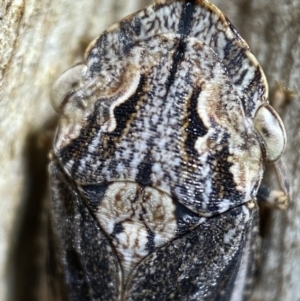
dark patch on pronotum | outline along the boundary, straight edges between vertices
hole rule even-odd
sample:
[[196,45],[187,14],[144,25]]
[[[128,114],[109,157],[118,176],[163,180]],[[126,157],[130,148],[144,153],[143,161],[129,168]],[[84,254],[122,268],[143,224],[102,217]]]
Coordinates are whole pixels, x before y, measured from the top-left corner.
[[179,66],[183,59],[186,46],[186,41],[181,39],[178,42],[177,48],[175,50],[172,60],[172,66],[169,72],[169,75],[166,81],[166,85],[167,89],[166,96],[168,93],[170,88],[173,84],[175,80],[176,79],[178,66]]
[[195,88],[191,97],[189,101],[191,103],[188,107],[188,113],[187,117],[188,125],[185,130],[187,134],[187,137],[185,141],[185,146],[187,153],[192,154],[194,154],[194,157],[198,157],[198,153],[195,149],[195,144],[197,139],[206,135],[208,131],[208,130],[204,125],[198,113],[197,107],[198,105],[198,99],[200,95],[201,91],[201,90],[200,86],[199,88]]
[[144,87],[146,80],[145,76],[141,75],[139,83],[137,89],[133,95],[127,100],[122,103],[118,106],[115,107],[114,112],[114,116],[117,122],[117,126],[113,132],[109,133],[109,135],[113,140],[115,137],[119,137],[121,136],[123,131],[126,127],[128,121],[131,119],[132,115],[136,113],[136,106],[141,97],[143,93]]
[[122,43],[123,47],[123,52],[125,55],[128,54],[128,53],[132,47],[133,43],[131,32],[133,29],[131,25],[126,22],[120,22],[120,30],[118,36],[120,43]]
[[110,235],[110,236],[112,239],[116,237],[116,235],[117,235],[123,232],[124,230],[124,229],[121,223],[117,223],[115,226],[113,231]]
[[105,182],[103,183],[92,185],[83,185],[79,187],[79,189],[90,209],[95,210],[98,208],[105,193],[108,186],[109,185]]
[[144,161],[140,163],[140,164],[138,167],[138,173],[136,177],[136,182],[142,185],[147,186],[145,185],[150,185],[151,178],[150,178],[152,171],[152,167],[153,165],[151,161],[151,158],[147,157],[149,158],[146,157]]
[[[179,203],[180,202],[176,201],[176,209],[175,214],[177,222],[178,228],[176,235],[179,236],[183,235],[189,231],[199,222],[200,216]],[[173,199],[176,200],[176,199],[173,195]]]
[[189,0],[191,1],[186,1],[186,2],[183,6],[183,8],[181,16],[179,22],[179,28],[178,33],[184,36],[188,35],[190,28],[191,21],[195,6],[195,0]]

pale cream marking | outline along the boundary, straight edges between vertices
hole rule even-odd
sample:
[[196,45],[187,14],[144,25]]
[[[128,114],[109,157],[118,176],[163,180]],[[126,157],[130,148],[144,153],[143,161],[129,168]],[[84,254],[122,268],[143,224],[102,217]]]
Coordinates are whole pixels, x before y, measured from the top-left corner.
[[63,101],[67,94],[75,90],[76,91],[81,87],[87,72],[87,66],[83,64],[79,64],[74,66],[67,70],[62,74],[60,76],[55,82],[52,87],[50,93],[51,103],[55,111],[59,112],[61,106]]
[[[153,233],[155,233],[155,243],[158,247],[171,240],[175,236],[175,232],[177,228],[177,224],[174,215],[176,208],[170,196],[165,193],[156,190],[146,186],[144,196],[144,201],[142,205],[146,212],[144,219],[146,224]],[[145,200],[146,195],[147,199]]]
[[[231,110],[229,107],[223,108],[224,105],[219,97],[218,85],[214,84],[205,84],[198,99],[198,105],[197,110],[200,117],[204,124],[209,129],[206,135],[198,138],[195,144],[195,148],[199,155],[210,152],[219,144],[223,134],[227,131],[231,133],[229,148],[230,155],[227,160],[233,164],[229,170],[232,174],[238,190],[245,194],[245,201],[251,199],[254,185],[256,185],[256,181],[262,179],[261,152],[259,143],[255,138],[255,136],[250,134],[253,130],[240,107],[233,103]],[[211,143],[209,138],[216,135],[216,129],[212,126],[210,117],[219,125],[218,130],[222,131],[218,136],[217,140]],[[243,133],[248,133],[253,140],[253,143],[249,143],[246,150],[244,146],[246,142]],[[226,211],[229,207],[224,199],[220,205],[222,211]],[[232,126],[233,123],[240,130],[242,130],[242,134],[237,132]],[[207,194],[205,192],[204,196],[209,202]]]
[[102,228],[108,235],[112,234],[117,224],[121,224],[123,230],[111,239],[119,255],[126,276],[131,270],[141,259],[149,254],[148,245],[149,241],[147,228],[154,234],[154,241],[155,247],[159,247],[170,241],[175,237],[177,226],[175,215],[175,206],[170,196],[153,188],[147,187],[143,189],[136,183],[122,182],[117,182],[110,185],[102,198],[96,214],[96,216]]
[[266,150],[266,159],[269,161],[276,161],[281,156],[285,149],[286,145],[286,134],[285,129],[280,117],[272,107],[268,104],[260,107],[257,111],[254,120],[254,124],[255,128],[258,132],[262,138],[264,142],[264,146]]
[[147,230],[143,224],[128,222],[122,223],[123,228],[123,232],[117,234],[115,239],[113,241],[114,246],[115,244],[116,249],[119,254],[120,261],[122,262],[122,267],[125,280],[131,271],[143,258],[149,254],[149,252],[147,249],[148,235]]
[[136,91],[139,84],[140,78],[141,75],[139,71],[135,66],[131,65],[132,66],[127,66],[126,75],[127,81],[125,81],[124,86],[122,82],[121,91],[118,91],[119,97],[110,105],[109,112],[109,117],[110,115],[109,121],[104,124],[101,128],[102,132],[113,132],[118,124],[114,115],[114,109],[121,104],[127,101]]

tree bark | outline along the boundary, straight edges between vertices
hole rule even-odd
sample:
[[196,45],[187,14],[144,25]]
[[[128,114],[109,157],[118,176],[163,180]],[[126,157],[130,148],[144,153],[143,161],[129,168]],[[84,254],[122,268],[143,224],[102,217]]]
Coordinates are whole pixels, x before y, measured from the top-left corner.
[[[128,0],[124,1],[92,0],[81,1],[77,0],[3,0],[0,4],[0,144],[0,274],[0,301],[25,300],[34,300],[33,290],[35,282],[30,259],[34,256],[33,246],[39,242],[34,239],[41,212],[41,201],[45,197],[47,182],[47,151],[36,143],[41,131],[47,136],[45,125],[54,115],[49,99],[49,89],[54,80],[67,68],[82,59],[85,46],[105,29],[125,16],[152,2],[145,0]],[[288,142],[284,158],[289,172],[294,193],[293,202],[286,211],[272,211],[263,215],[264,231],[263,242],[264,250],[261,268],[253,300],[291,301],[300,300],[300,222],[299,181],[300,177],[299,150],[300,145],[299,122],[300,105],[296,95],[295,100],[285,106],[281,113],[286,126]],[[235,0],[229,1],[215,0],[214,2],[229,18],[249,45],[265,71],[271,88],[280,80],[288,87],[296,92],[300,82],[300,2],[296,0],[252,0]]]

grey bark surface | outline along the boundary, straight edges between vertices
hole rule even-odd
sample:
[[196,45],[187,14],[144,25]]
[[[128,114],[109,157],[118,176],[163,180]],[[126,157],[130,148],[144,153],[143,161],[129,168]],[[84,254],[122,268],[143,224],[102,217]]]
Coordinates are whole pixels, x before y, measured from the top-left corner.
[[[45,129],[54,115],[49,99],[49,90],[54,80],[66,69],[82,59],[85,46],[105,29],[128,14],[152,2],[145,0],[128,0],[124,1],[94,0],[79,1],[69,0],[28,0],[2,0],[0,6],[0,182],[0,301],[34,300],[34,288],[36,281],[33,270],[33,259],[38,257],[34,250],[34,246],[39,243],[35,238],[41,213],[41,203],[46,194],[47,178],[47,133]],[[290,176],[294,194],[293,202],[286,211],[271,211],[263,216],[264,227],[262,263],[253,300],[292,301],[300,300],[300,230],[299,151],[300,143],[299,122],[300,104],[298,94],[293,101],[285,106],[282,117],[287,129],[288,143],[284,158]],[[275,86],[276,81],[281,81],[288,87],[296,92],[300,82],[300,2],[296,0],[275,0],[271,2],[267,0],[236,0],[228,1],[217,0],[212,1],[225,13],[248,43],[265,71],[271,88]],[[270,176],[270,182],[277,182]],[[44,131],[44,135],[38,134]]]

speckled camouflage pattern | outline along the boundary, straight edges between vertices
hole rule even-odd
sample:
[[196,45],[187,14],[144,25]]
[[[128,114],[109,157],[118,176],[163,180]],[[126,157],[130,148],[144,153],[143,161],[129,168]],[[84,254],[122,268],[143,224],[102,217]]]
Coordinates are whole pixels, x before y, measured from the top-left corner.
[[[197,0],[191,1],[162,0],[126,18],[106,31],[88,46],[84,62],[67,71],[54,86],[53,96],[61,115],[54,143],[54,155],[49,169],[52,191],[50,238],[55,249],[49,256],[52,266],[53,291],[57,294],[57,300],[216,300],[246,300],[249,296],[256,254],[259,247],[257,194],[263,174],[265,162],[277,160],[283,152],[286,138],[283,126],[278,116],[268,103],[268,86],[262,70],[246,43],[225,16],[209,2]],[[274,146],[274,141],[280,141],[280,146]],[[276,130],[272,136],[273,126]]]

